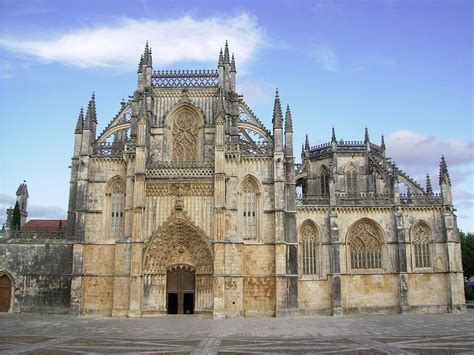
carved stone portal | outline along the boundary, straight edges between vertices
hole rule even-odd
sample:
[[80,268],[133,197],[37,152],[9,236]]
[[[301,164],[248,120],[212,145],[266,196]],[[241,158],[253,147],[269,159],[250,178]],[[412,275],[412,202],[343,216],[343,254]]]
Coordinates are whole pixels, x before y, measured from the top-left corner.
[[151,240],[145,251],[144,262],[144,312],[151,312],[156,311],[166,313],[166,276],[168,271],[182,268],[195,270],[195,312],[212,311],[213,305],[212,281],[213,277],[213,258],[211,249],[203,232],[191,222],[180,208],[178,207],[165,225]]

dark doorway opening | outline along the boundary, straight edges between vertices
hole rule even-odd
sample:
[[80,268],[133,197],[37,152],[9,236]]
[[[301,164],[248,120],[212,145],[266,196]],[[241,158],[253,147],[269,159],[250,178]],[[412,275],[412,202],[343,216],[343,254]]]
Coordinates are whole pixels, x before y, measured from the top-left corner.
[[194,294],[192,293],[184,293],[183,308],[184,314],[193,314],[194,312]]
[[169,292],[168,295],[168,314],[178,314],[178,293],[173,293]]
[[194,314],[195,273],[184,269],[178,269],[176,270],[168,271],[167,276],[167,308],[168,314]]
[[0,277],[0,312],[7,312],[10,310],[11,300],[11,282],[7,275],[3,275],[1,276]]

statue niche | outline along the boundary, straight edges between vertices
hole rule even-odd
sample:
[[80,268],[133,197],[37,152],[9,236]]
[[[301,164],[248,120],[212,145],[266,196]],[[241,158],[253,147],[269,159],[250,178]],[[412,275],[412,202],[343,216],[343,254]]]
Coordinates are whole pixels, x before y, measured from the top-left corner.
[[172,137],[172,161],[176,163],[189,162],[194,162],[198,160],[198,135],[200,127],[200,119],[195,113],[188,109],[185,108],[178,111],[172,121],[171,131]]

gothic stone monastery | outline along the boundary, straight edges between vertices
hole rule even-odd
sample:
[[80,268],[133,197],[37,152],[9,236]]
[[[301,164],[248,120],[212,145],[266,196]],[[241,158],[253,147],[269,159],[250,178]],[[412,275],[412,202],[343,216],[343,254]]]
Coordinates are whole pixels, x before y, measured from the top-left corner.
[[[139,63],[137,88],[128,102],[122,102],[118,112],[101,134],[96,134],[97,121],[94,95],[90,101],[85,114],[81,111],[76,125],[66,237],[63,241],[45,240],[34,245],[21,241],[0,244],[0,251],[10,248],[29,261],[32,249],[42,266],[31,265],[27,276],[7,256],[0,266],[12,287],[12,310],[62,311],[85,315],[122,316],[152,316],[168,314],[208,314],[214,317],[376,314],[458,312],[465,309],[459,236],[451,196],[451,184],[445,159],[441,159],[439,181],[441,194],[434,194],[428,175],[425,187],[421,186],[386,157],[383,137],[380,145],[372,143],[366,128],[364,141],[337,140],[334,129],[330,142],[310,147],[308,137],[303,145],[300,164],[295,164],[292,117],[289,107],[283,113],[278,92],[275,96],[271,131],[266,128],[236,91],[236,63],[227,46],[219,53],[217,70],[153,71],[151,50],[147,44]],[[60,275],[50,264],[63,265]]]

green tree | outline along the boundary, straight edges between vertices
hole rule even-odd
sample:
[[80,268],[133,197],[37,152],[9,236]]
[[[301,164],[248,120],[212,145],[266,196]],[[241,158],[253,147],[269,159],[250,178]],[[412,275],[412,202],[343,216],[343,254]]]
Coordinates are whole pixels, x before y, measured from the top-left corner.
[[17,200],[12,214],[11,224],[11,228],[14,229],[20,229],[21,218],[19,204]]
[[463,268],[464,272],[464,276],[468,278],[474,275],[474,233],[465,233],[461,231],[460,234],[461,241],[462,259]]

